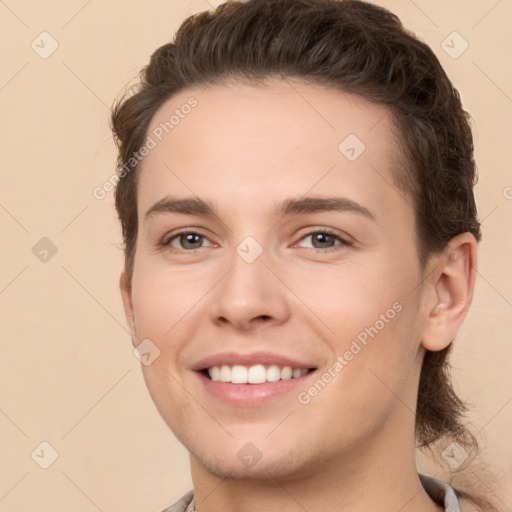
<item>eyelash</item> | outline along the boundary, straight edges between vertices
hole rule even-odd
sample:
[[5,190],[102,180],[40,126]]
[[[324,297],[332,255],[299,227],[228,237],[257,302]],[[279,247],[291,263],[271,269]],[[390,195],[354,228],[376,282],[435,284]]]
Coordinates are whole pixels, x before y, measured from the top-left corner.
[[[332,236],[341,243],[324,249],[311,247],[305,248],[313,251],[325,253],[340,250],[336,248],[343,247],[343,246],[348,247],[353,245],[353,242],[347,239],[342,237],[339,233],[327,228],[324,228],[307,233],[298,240],[301,241],[315,234],[322,234]],[[181,251],[191,253],[205,247],[201,247],[194,249],[177,249],[171,246],[171,242],[183,235],[190,234],[194,234],[206,239],[207,237],[196,230],[192,229],[184,229],[174,234],[170,237],[164,239],[160,245],[163,247],[172,247],[172,250],[177,251]]]

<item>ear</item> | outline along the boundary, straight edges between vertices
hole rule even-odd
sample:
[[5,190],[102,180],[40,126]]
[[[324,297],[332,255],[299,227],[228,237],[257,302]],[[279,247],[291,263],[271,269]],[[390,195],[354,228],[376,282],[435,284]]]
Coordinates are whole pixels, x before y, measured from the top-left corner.
[[468,231],[452,239],[441,255],[437,257],[433,269],[429,275],[427,284],[430,288],[429,299],[427,306],[428,316],[425,320],[422,341],[422,346],[431,351],[438,351],[444,349],[452,342],[464,320],[472,300],[476,276],[477,250],[477,243],[475,237]]
[[125,315],[128,326],[130,330],[131,337],[133,346],[137,347],[136,338],[137,340],[134,315],[132,300],[132,293],[131,284],[124,270],[120,276],[119,285],[121,293]]

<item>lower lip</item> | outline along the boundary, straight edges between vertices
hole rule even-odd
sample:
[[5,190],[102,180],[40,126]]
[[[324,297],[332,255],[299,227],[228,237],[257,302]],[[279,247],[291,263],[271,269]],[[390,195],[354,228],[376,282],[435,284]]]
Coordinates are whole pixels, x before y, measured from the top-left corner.
[[196,372],[203,384],[207,392],[229,404],[243,406],[259,405],[268,401],[274,398],[288,394],[296,388],[305,386],[305,381],[313,375],[315,371],[310,372],[298,378],[294,378],[286,380],[281,380],[273,382],[267,382],[260,384],[238,384],[226,383],[209,379],[200,372]]

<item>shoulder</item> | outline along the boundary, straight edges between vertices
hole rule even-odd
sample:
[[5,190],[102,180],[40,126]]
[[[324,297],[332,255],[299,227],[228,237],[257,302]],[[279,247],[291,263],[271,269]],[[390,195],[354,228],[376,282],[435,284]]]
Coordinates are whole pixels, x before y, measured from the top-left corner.
[[192,489],[179,499],[179,500],[169,507],[163,510],[162,512],[187,512],[188,509],[194,497],[194,493]]
[[460,504],[455,491],[451,486],[444,482],[433,477],[427,476],[423,474],[419,474],[420,481],[426,492],[436,504],[442,506],[445,512],[467,512],[460,508]]
[[481,512],[481,509],[477,508],[470,500],[463,498],[459,498],[459,502],[460,512]]

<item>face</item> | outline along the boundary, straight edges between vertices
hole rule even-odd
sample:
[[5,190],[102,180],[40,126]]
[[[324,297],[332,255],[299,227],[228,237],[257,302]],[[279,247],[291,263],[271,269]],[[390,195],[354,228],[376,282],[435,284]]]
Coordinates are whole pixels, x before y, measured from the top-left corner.
[[131,287],[123,292],[135,346],[144,341],[151,354],[142,368],[149,391],[161,415],[198,464],[217,476],[264,478],[270,470],[274,477],[304,474],[330,461],[351,458],[355,448],[381,440],[380,446],[399,431],[413,431],[415,401],[421,363],[422,294],[412,206],[395,185],[397,154],[388,110],[360,98],[305,83],[275,80],[259,86],[236,83],[183,91],[166,102],[155,115],[147,133],[155,143],[143,161],[138,188],[139,229]]

